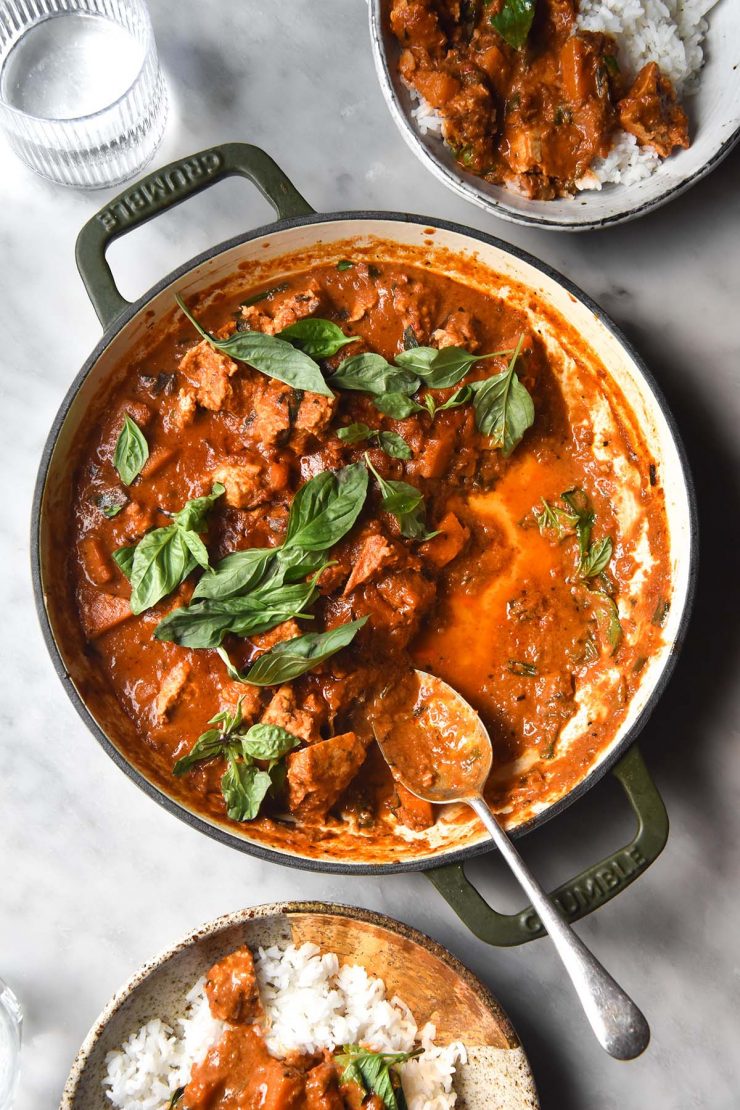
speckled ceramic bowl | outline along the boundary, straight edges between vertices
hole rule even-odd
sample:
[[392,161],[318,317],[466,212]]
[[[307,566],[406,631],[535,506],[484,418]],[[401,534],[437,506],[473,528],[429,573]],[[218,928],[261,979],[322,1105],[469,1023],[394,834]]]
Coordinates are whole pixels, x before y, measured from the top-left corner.
[[461,168],[438,136],[421,133],[411,114],[413,103],[398,73],[399,43],[389,29],[388,16],[391,0],[369,0],[371,38],[377,75],[394,121],[410,148],[430,171],[450,189],[494,215],[516,223],[566,231],[591,230],[635,219],[679,196],[716,167],[740,139],[740,4],[735,0],[719,0],[708,15],[710,25],[704,47],[705,59],[699,87],[686,103],[692,130],[692,146],[669,157],[653,175],[633,185],[607,185],[600,191],[584,191],[576,197],[549,201],[533,200],[488,183]]
[[77,1056],[64,1089],[59,1110],[111,1110],[102,1087],[106,1054],[120,1045],[141,1024],[157,1016],[170,1023],[185,1009],[185,994],[211,964],[239,945],[301,944],[309,941],[349,962],[360,964],[385,981],[391,996],[396,994],[409,1004],[420,1027],[429,1020],[436,1024],[438,1044],[460,1039],[468,1048],[469,1062],[460,1069],[456,1078],[457,1110],[536,1110],[539,1104],[529,1064],[512,1025],[498,1003],[476,977],[443,948],[424,935],[383,915],[340,905],[296,902],[262,906],[236,912],[203,926],[141,968],[106,1007],[87,1036]]

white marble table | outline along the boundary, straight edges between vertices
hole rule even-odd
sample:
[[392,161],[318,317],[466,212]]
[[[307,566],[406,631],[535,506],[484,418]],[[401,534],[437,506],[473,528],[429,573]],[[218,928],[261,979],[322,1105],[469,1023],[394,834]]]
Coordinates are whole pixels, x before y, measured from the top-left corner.
[[[74,269],[73,248],[78,228],[108,197],[63,191],[36,179],[3,151],[0,298],[2,321],[2,661],[0,665],[2,873],[0,972],[17,990],[26,1012],[23,1076],[16,1110],[51,1110],[79,1043],[106,999],[140,962],[202,921],[242,905],[296,897],[336,900],[385,911],[436,936],[484,978],[511,1014],[533,1061],[545,1110],[727,1110],[738,1105],[737,935],[740,754],[733,681],[738,659],[737,491],[740,394],[737,387],[740,275],[740,150],[689,195],[634,225],[579,237],[520,229],[488,217],[449,193],[423,170],[396,133],[374,79],[363,0],[152,1],[153,16],[174,103],[159,163],[219,141],[242,138],[266,147],[317,209],[390,208],[426,213],[483,228],[526,248],[569,275],[609,311],[645,355],[678,416],[694,468],[703,522],[703,562],[695,617],[678,671],[644,735],[643,749],[666,800],[673,825],[668,847],[651,871],[578,930],[647,1012],[654,1043],[643,1059],[627,1065],[608,1060],[596,1046],[546,939],[510,951],[490,949],[470,936],[423,877],[347,878],[306,874],[264,864],[213,843],[154,805],[114,767],[81,724],[55,676],[37,626],[29,581],[28,534],[32,486],[46,431],[68,384],[98,337],[98,324]],[[269,209],[243,181],[231,180],[115,244],[110,257],[124,293],[133,296],[195,252],[268,218]],[[630,818],[614,784],[605,781],[575,807],[524,843],[525,855],[552,886],[629,837]],[[473,868],[487,893],[512,910],[519,899],[497,861],[489,859]]]

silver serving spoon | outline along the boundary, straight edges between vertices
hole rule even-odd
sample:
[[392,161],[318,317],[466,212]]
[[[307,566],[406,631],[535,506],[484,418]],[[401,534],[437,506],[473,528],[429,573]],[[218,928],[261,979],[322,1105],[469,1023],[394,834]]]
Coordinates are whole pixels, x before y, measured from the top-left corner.
[[391,696],[393,705],[385,716],[382,709],[375,723],[376,738],[395,777],[414,795],[433,804],[464,802],[474,810],[487,829],[500,852],[530,900],[564,964],[599,1043],[613,1057],[626,1060],[639,1056],[649,1044],[650,1029],[642,1013],[582,942],[536,880],[485,801],[483,793],[492,765],[492,745],[488,734],[476,712],[453,688],[437,677],[421,671],[415,671],[416,681],[400,695],[397,688]]

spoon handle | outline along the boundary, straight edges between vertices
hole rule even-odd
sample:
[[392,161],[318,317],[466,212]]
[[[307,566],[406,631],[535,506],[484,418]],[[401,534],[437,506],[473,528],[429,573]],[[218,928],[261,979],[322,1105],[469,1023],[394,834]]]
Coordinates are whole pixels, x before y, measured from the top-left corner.
[[474,797],[469,803],[488,830],[500,852],[529,898],[543,925],[549,934],[572,981],[590,1024],[600,1044],[610,1055],[619,1059],[633,1059],[642,1053],[649,1043],[650,1031],[646,1020],[635,1004],[614,980],[571,928],[532,874],[513,844],[482,797]]

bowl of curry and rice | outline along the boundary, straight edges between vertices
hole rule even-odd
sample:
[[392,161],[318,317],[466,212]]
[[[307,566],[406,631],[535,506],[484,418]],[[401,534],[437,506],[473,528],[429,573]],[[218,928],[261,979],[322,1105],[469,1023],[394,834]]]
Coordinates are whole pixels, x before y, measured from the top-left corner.
[[397,126],[414,153],[445,185],[488,211],[510,221],[558,230],[588,230],[633,219],[663,204],[703,177],[727,155],[740,137],[740,78],[737,67],[738,10],[726,0],[370,0],[371,37],[379,80]]

